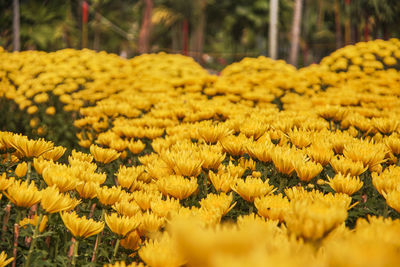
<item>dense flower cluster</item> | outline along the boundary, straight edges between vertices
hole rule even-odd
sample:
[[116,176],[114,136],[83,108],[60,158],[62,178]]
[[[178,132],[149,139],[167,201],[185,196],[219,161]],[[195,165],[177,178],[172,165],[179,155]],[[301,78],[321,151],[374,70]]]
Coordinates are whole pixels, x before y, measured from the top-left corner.
[[[27,264],[40,255],[33,248],[54,244],[49,253],[40,257],[52,264],[59,260],[70,260],[73,265],[89,261],[117,266],[229,266],[264,266],[269,265],[302,266],[312,264],[320,266],[400,265],[398,254],[400,244],[396,238],[400,232],[400,170],[398,158],[400,154],[400,41],[393,39],[389,41],[373,41],[343,48],[326,57],[321,63],[298,70],[282,61],[276,61],[263,57],[242,60],[229,66],[218,76],[210,75],[189,57],[164,54],[144,55],[128,60],[109,54],[90,51],[63,50],[48,54],[34,51],[19,53],[0,52],[0,58],[13,64],[0,63],[0,100],[6,103],[12,102],[30,118],[32,130],[52,121],[63,125],[55,116],[60,113],[71,116],[81,152],[61,146],[57,143],[5,131],[0,132],[0,168],[1,212],[4,217],[2,234],[16,241],[2,248],[0,263],[12,260]],[[19,236],[22,225],[26,236],[25,242]],[[18,251],[27,255],[23,260]],[[14,257],[7,260],[6,253]]]

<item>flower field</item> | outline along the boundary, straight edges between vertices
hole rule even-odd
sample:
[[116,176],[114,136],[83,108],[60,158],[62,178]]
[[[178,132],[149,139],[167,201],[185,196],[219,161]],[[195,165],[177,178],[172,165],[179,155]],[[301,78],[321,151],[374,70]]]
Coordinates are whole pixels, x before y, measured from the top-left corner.
[[246,58],[225,68],[219,76],[211,75],[191,58],[172,54],[145,54],[129,60],[103,52],[67,49],[49,53],[34,51],[11,53],[0,50],[0,222],[0,266],[132,266],[174,267],[185,266],[400,266],[400,39],[389,39],[359,43],[339,49],[317,64],[297,69],[281,60],[276,61],[265,57]]

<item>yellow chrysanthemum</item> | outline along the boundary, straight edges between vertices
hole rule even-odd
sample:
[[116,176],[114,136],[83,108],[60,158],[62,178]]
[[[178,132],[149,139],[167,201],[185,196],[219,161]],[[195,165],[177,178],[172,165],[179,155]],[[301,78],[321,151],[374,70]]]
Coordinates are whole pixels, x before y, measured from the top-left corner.
[[75,238],[87,238],[91,236],[95,235],[101,232],[104,228],[104,222],[97,222],[92,219],[88,219],[84,216],[82,217],[78,217],[78,215],[74,212],[69,213],[67,212],[61,212],[60,215],[66,227],[71,233]]

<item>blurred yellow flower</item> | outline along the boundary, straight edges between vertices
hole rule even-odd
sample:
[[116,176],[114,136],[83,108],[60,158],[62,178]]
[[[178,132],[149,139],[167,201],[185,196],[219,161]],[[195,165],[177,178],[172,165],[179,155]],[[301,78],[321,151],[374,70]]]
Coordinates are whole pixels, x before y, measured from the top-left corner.
[[[36,213],[33,218],[25,218],[19,222],[19,225],[23,227],[27,225],[28,224],[32,224],[30,225],[36,226],[38,222],[39,217]],[[45,229],[48,221],[48,217],[45,215],[44,215],[40,223],[39,230],[41,232],[43,232]]]
[[0,267],[4,267],[6,266],[14,260],[14,258],[12,257],[8,259],[7,260],[7,255],[3,250],[0,254]]

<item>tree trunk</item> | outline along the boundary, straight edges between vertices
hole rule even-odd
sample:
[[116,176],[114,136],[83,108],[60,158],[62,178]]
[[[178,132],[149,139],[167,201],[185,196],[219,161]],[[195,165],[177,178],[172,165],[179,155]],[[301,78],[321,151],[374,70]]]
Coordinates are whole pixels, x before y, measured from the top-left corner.
[[99,51],[100,49],[100,42],[101,24],[101,18],[99,13],[97,11],[95,17],[94,33],[93,48],[95,51]]
[[206,15],[205,8],[206,10],[207,1],[205,0],[197,0],[197,5],[199,10],[199,14],[197,22],[195,26],[194,27],[193,34],[191,35],[190,46],[191,53],[189,54],[193,57],[199,62],[201,62],[204,43],[204,36],[206,21]]
[[290,54],[289,63],[295,66],[297,66],[298,53],[299,48],[300,32],[301,19],[302,7],[302,0],[295,0],[294,12],[292,28],[291,35],[291,43]]
[[278,34],[278,19],[279,5],[278,0],[270,0],[270,14],[269,35],[269,55],[272,59],[276,59],[277,58],[277,54]]
[[186,18],[183,20],[182,33],[183,38],[182,36],[183,45],[182,43],[183,51],[183,55],[188,55],[188,47],[189,29],[189,23],[187,18]]
[[182,50],[181,43],[182,45],[182,25],[181,21],[179,21],[173,25],[172,28],[171,32],[172,38],[172,49],[173,53],[180,53],[178,52]]
[[82,48],[87,48],[88,46],[88,13],[89,7],[87,2],[83,0],[82,5],[82,44],[81,42]]
[[345,10],[346,14],[345,25],[345,45],[349,45],[351,42],[351,21],[350,6],[351,0],[345,0]]
[[369,28],[369,17],[367,14],[365,19],[364,34],[364,39],[365,43],[367,41],[369,41],[369,33],[370,35]]
[[19,0],[13,0],[13,51],[20,51],[20,13]]
[[150,43],[149,45],[150,40],[151,26],[151,20],[153,5],[153,0],[144,0],[145,4],[145,7],[141,26],[138,43],[138,51],[140,54],[144,53],[148,53],[149,51]]
[[340,6],[338,0],[335,0],[334,5],[335,20],[335,24],[336,32],[335,30],[336,38],[336,49],[339,49],[342,45],[342,36],[341,25]]
[[323,0],[318,0],[318,9],[317,26],[317,31],[320,31],[322,28],[323,23],[324,19],[324,11]]

